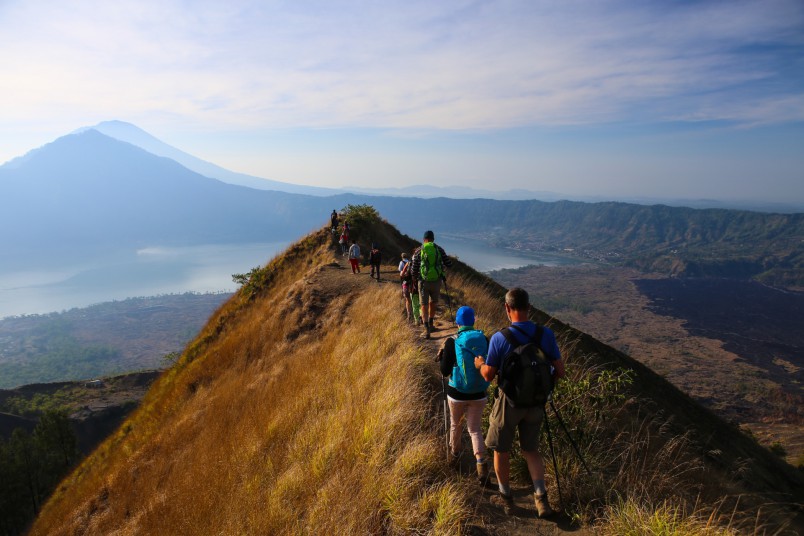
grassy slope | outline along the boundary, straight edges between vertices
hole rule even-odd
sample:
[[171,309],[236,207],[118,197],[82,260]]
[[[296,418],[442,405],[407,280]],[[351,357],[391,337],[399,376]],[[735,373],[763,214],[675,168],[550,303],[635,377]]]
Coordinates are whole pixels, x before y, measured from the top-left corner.
[[[327,235],[321,231],[302,240],[269,264],[253,296],[243,291],[221,307],[176,365],[157,381],[136,413],[65,481],[40,515],[31,534],[120,533],[265,533],[455,533],[469,515],[467,492],[444,474],[437,458],[440,451],[422,353],[396,311],[398,296],[394,285],[374,285],[323,292],[333,270]],[[739,504],[751,516],[761,502],[802,501],[802,478],[639,363],[585,335],[554,321],[562,349],[578,384],[606,368],[627,367],[637,376],[624,403],[605,420],[593,418],[589,407],[561,406],[574,430],[576,420],[597,423],[580,442],[597,475],[592,479],[582,478],[567,453],[562,473],[574,509],[591,517],[614,498],[606,496],[611,489],[625,495],[640,486],[652,503],[674,495],[686,497],[751,494]],[[459,263],[450,285],[454,300],[475,305],[480,327],[489,330],[503,325],[499,304],[504,288]],[[369,239],[382,243],[388,255],[413,247],[411,241],[385,225]],[[364,229],[353,229],[354,235],[369,238]]]

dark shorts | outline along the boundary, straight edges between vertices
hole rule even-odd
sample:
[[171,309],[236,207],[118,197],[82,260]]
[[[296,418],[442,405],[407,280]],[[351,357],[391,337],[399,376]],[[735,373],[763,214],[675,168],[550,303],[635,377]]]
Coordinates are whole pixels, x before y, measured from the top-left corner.
[[419,292],[422,305],[427,306],[431,300],[434,304],[438,303],[441,284],[441,279],[434,281],[419,281]]
[[519,429],[520,446],[523,451],[538,451],[540,434],[544,413],[544,407],[526,408],[516,408],[511,406],[506,399],[505,395],[500,389],[498,398],[494,402],[489,418],[489,428],[486,440],[487,448],[500,452],[510,452],[513,442],[516,430]]

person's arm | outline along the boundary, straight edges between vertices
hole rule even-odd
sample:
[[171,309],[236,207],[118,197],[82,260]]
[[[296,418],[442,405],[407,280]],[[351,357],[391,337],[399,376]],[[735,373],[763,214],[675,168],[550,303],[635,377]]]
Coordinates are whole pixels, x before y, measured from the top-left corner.
[[547,328],[545,328],[541,343],[542,348],[546,351],[554,369],[554,380],[558,380],[564,377],[566,372],[564,364],[556,341],[554,332]]
[[446,377],[450,376],[456,363],[455,342],[454,338],[450,337],[444,341],[441,349],[439,350],[440,362],[440,369],[442,376]]
[[411,262],[411,271],[414,278],[418,281],[421,277],[420,271],[421,259],[421,250],[417,249],[414,253]]
[[[491,382],[496,376],[498,369],[498,361],[496,356],[499,352],[497,345],[498,341],[495,340],[495,336],[493,336],[489,339],[487,357],[480,356],[476,356],[474,362],[475,366],[479,371],[481,375],[486,381]],[[489,361],[492,364],[488,364]]]
[[438,249],[439,249],[442,262],[443,266],[448,268],[452,267],[452,261],[447,255],[442,247],[437,245]]
[[554,380],[556,381],[564,377],[566,372],[564,364],[562,358],[551,363],[555,370],[554,373]]
[[478,368],[481,375],[486,381],[491,382],[495,377],[497,373],[497,367],[487,365],[481,356],[477,356],[475,359],[475,367]]

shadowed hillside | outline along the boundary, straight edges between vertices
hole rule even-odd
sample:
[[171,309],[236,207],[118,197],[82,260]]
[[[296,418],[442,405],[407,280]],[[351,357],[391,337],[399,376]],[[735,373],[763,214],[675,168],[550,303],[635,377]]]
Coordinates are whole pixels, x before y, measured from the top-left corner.
[[[696,527],[723,527],[726,535],[751,526],[791,535],[802,528],[800,513],[788,505],[804,501],[801,475],[703,408],[639,363],[584,334],[552,320],[571,377],[556,394],[556,402],[594,474],[586,477],[566,442],[555,438],[564,495],[563,518],[555,525],[528,515],[526,485],[514,489],[520,511],[508,520],[487,505],[488,490],[446,468],[439,416],[441,389],[432,358],[436,341],[425,341],[400,316],[399,288],[392,272],[381,285],[346,269],[331,235],[323,229],[304,238],[250,277],[241,290],[217,311],[175,366],[162,374],[134,414],[59,486],[36,522],[30,534],[526,534],[538,525],[560,535],[570,520],[612,534],[631,511],[677,518]],[[477,310],[478,326],[488,332],[506,324],[500,303],[505,289],[459,262],[450,274],[450,306],[442,313],[440,337],[447,337],[452,306],[470,303]],[[401,251],[411,251],[415,243],[382,221],[351,217],[353,234],[360,242],[377,241],[385,253],[386,270],[393,272]],[[538,322],[549,320],[537,311]]]

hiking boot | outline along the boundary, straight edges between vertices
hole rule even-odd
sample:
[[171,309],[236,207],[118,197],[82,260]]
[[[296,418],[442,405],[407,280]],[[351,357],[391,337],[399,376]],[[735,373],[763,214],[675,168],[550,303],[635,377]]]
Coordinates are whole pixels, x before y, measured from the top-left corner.
[[548,500],[547,493],[542,494],[538,494],[534,493],[534,501],[537,512],[539,518],[549,517],[555,513],[551,507]]
[[430,339],[431,337],[431,332],[429,324],[425,324],[425,339]]
[[496,506],[501,506],[506,515],[512,515],[514,508],[514,504],[512,496],[508,495],[505,495],[501,493],[493,494],[489,501]]
[[477,462],[476,465],[478,481],[479,481],[481,485],[485,483],[488,479],[489,475],[489,470],[487,462]]
[[461,457],[460,453],[451,452],[450,455],[449,465],[454,469],[459,469],[460,467]]

